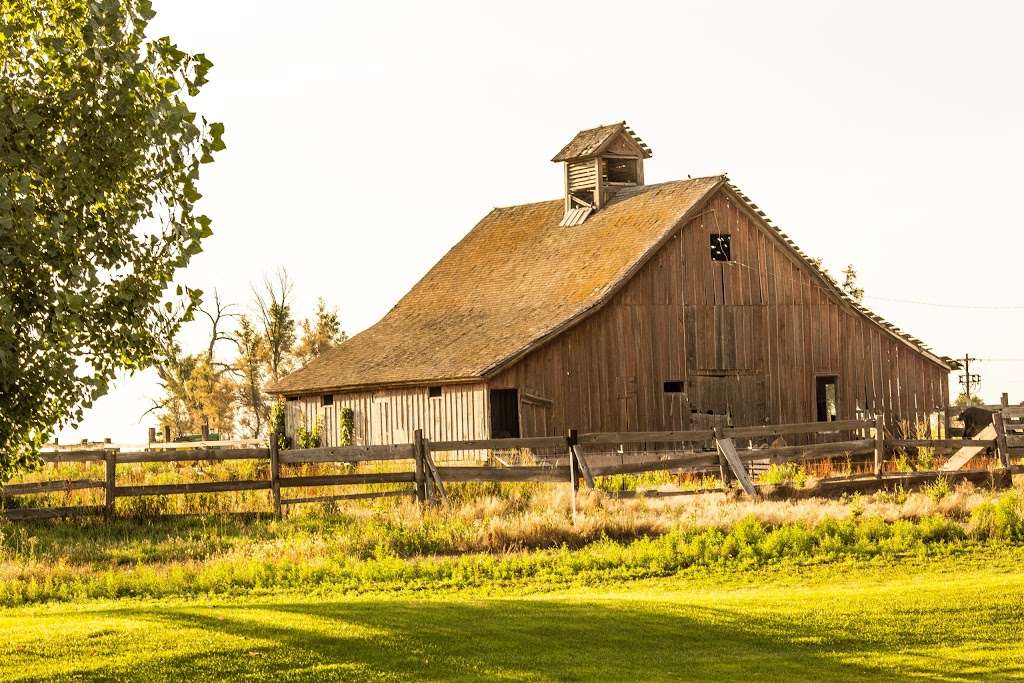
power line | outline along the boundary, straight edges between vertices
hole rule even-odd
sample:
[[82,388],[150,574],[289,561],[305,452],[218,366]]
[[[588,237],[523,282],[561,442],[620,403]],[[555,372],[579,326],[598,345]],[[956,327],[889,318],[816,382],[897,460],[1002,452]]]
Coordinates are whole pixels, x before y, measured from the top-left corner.
[[891,298],[865,294],[864,298],[895,303],[927,306],[941,308],[984,310],[1024,310],[1024,306],[1018,305],[978,305],[956,304],[929,302],[925,301]]

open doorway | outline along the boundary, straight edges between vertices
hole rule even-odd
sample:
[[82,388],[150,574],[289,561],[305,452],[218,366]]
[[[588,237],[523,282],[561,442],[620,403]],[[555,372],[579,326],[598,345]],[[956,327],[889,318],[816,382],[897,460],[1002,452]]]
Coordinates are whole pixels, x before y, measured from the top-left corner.
[[838,416],[837,407],[837,376],[819,376],[815,378],[816,380],[816,418],[818,422],[836,421]]
[[511,389],[491,389],[489,393],[490,403],[490,432],[491,438],[520,438],[519,413],[519,404],[518,389]]

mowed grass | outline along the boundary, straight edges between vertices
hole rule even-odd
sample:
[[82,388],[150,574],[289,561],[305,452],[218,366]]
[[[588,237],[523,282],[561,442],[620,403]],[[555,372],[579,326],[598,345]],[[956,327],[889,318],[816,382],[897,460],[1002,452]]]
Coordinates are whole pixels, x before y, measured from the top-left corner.
[[178,598],[45,604],[0,610],[0,680],[382,680],[507,680],[511,681],[678,680],[822,681],[920,679],[937,681],[1018,680],[1024,677],[1024,580],[1021,573],[1024,549],[995,544],[967,548],[946,557],[775,566],[752,570],[718,568],[687,571],[668,578],[602,584],[544,593],[530,587],[304,596],[294,593],[232,598]]

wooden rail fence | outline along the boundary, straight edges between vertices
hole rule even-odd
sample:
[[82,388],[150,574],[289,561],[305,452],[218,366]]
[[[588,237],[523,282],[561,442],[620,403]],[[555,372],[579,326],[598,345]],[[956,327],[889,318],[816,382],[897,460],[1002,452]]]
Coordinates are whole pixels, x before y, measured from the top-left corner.
[[[599,432],[578,434],[571,429],[566,436],[431,442],[417,429],[413,443],[382,446],[357,446],[278,450],[276,437],[269,448],[182,442],[177,447],[124,452],[111,448],[47,452],[42,457],[45,463],[91,462],[104,464],[105,478],[14,483],[0,487],[0,501],[25,496],[93,489],[104,490],[104,505],[0,508],[7,519],[20,520],[89,515],[114,515],[116,499],[143,496],[269,490],[274,512],[279,517],[286,506],[319,502],[408,496],[426,502],[445,498],[447,484],[463,482],[524,482],[569,483],[574,493],[581,485],[595,489],[597,477],[666,470],[682,473],[715,473],[725,490],[740,490],[751,496],[772,495],[828,495],[843,491],[871,490],[894,485],[912,486],[944,477],[1005,485],[1013,473],[1024,471],[1024,467],[1011,464],[1011,456],[1024,452],[1024,407],[1009,407],[996,414],[994,439],[895,439],[888,436],[882,418],[665,432]],[[212,462],[231,460],[264,460],[269,462],[269,478],[172,484],[118,485],[117,466],[138,463]],[[783,464],[856,457],[866,458],[873,471],[864,475],[825,478],[808,490],[756,485],[749,474],[750,462]],[[942,453],[970,448],[995,453],[995,468],[949,471],[885,472],[889,456],[923,448]],[[434,454],[454,451],[530,449],[548,454],[538,464],[506,466],[465,466],[437,465]],[[282,467],[327,463],[350,465],[409,461],[408,470],[305,475],[282,473]],[[677,444],[672,452],[633,462],[599,462],[592,456],[603,448],[621,449],[625,445],[641,443]],[[412,485],[386,490],[284,497],[282,492],[295,489],[376,485]],[[802,445],[754,446],[754,441],[795,434],[828,434],[843,440]],[[693,491],[624,492],[620,495],[684,495]]]

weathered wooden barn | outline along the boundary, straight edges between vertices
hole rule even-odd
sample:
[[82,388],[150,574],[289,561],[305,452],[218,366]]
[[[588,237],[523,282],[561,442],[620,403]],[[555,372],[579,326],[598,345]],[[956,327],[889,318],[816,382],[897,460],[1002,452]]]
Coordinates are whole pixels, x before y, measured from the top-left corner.
[[418,427],[434,441],[564,434],[569,427],[589,431],[678,430],[715,419],[739,425],[842,419],[865,413],[884,412],[889,423],[933,419],[947,407],[949,362],[850,299],[724,175],[644,185],[643,162],[652,152],[623,122],[579,132],[552,160],[565,165],[564,197],[550,201],[492,210],[455,246],[378,323],[280,381],[272,391],[287,398],[287,430],[322,419],[325,444],[337,444],[341,408],[353,409],[355,444],[406,443]]

